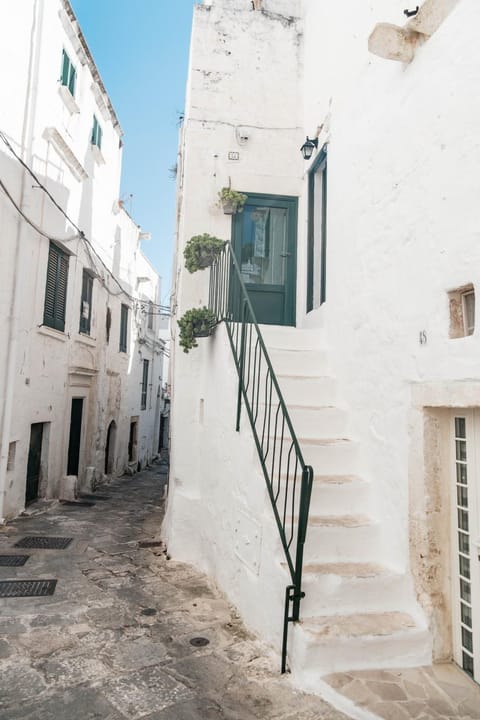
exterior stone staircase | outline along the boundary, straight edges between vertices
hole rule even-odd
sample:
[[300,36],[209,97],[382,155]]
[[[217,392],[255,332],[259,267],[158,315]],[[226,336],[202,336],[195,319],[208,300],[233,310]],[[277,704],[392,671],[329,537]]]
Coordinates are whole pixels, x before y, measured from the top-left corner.
[[423,614],[417,603],[410,575],[399,573],[386,564],[387,551],[382,546],[381,524],[371,483],[361,470],[360,447],[348,433],[348,411],[338,403],[335,378],[328,372],[328,358],[322,343],[321,332],[274,326],[262,326],[262,332],[306,462],[312,465],[315,473],[304,562],[304,588],[306,595],[301,607],[302,621],[290,628],[289,663],[292,670],[307,668],[315,677],[334,672],[373,668],[411,667],[431,663],[431,639]]

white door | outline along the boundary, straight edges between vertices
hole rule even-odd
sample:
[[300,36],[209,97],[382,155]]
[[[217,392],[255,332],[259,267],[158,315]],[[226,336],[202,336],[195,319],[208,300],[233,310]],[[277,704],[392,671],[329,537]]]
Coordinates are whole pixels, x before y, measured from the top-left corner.
[[478,682],[480,682],[480,521],[479,513],[480,505],[480,410],[466,410],[452,412],[452,451],[451,476],[452,500],[452,619],[454,658],[456,663]]

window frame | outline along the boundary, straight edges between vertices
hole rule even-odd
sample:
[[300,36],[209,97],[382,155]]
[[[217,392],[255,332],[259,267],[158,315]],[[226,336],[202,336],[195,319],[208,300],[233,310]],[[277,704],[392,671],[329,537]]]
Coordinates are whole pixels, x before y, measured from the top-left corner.
[[[308,172],[308,224],[307,247],[307,302],[306,309],[307,313],[319,308],[326,302],[326,276],[327,230],[327,187],[328,183],[327,170],[327,145],[325,144],[321,149]],[[321,200],[320,229],[315,227],[315,221],[318,216],[318,209],[315,202],[315,179],[320,173],[322,177]],[[320,277],[315,278],[315,251],[319,242]],[[315,284],[318,280],[320,284],[319,304],[315,306]]]
[[142,372],[141,396],[140,409],[142,410],[146,410],[147,400],[148,385],[149,365],[149,359],[143,359]]
[[77,73],[76,68],[64,47],[62,50],[62,59],[60,81],[63,86],[67,88],[73,98],[75,97]]
[[91,145],[98,148],[98,150],[101,150],[102,145],[103,131],[101,126],[96,115],[94,113],[93,118],[93,122],[90,139]]
[[127,353],[128,341],[128,328],[129,306],[123,303],[121,304],[120,323],[119,352]]
[[[69,255],[56,244],[50,240],[47,265],[44,304],[43,325],[52,328],[61,332],[65,332],[66,311],[68,287],[69,259]],[[49,302],[51,306],[51,312],[48,312],[47,305]],[[64,286],[62,290],[62,275],[64,280]],[[53,257],[56,258],[54,268]],[[52,283],[54,286],[52,290]]]
[[[83,334],[90,335],[91,331],[92,305],[94,277],[85,267],[82,274],[82,289],[81,294],[80,309],[79,332]],[[88,303],[88,316],[84,317],[84,303]]]

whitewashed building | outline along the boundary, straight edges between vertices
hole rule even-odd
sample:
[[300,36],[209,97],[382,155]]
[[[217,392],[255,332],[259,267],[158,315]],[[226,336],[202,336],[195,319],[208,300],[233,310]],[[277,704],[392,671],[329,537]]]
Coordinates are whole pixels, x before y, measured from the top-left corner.
[[[208,269],[190,276],[183,267],[182,248],[191,236],[206,232],[232,241],[240,275],[248,291],[306,464],[313,467],[314,477],[304,558],[300,623],[289,624],[288,662],[299,684],[315,689],[329,671],[410,666],[451,659],[480,681],[480,469],[477,464],[480,432],[480,339],[475,323],[475,297],[480,277],[480,234],[479,197],[480,52],[476,38],[480,9],[476,0],[426,0],[407,18],[400,0],[328,3],[311,0],[214,0],[195,7],[185,121],[181,139],[176,294],[176,314],[211,301]],[[277,649],[281,647],[285,589],[292,582],[245,406],[236,432],[238,377],[225,322],[187,355],[176,349],[173,364],[172,451],[168,509],[164,530],[172,556],[193,562],[214,577],[240,611],[247,624]],[[253,393],[253,410],[266,424],[259,431],[260,454],[267,466],[282,433],[269,414],[269,387],[259,370],[260,395]],[[277,461],[270,487],[286,538],[297,524],[298,498],[292,502],[284,483],[289,472]],[[220,188],[231,187],[248,195],[243,213],[227,217],[216,204]],[[233,345],[241,346],[240,313],[232,310]],[[251,379],[256,346],[244,359],[243,375]],[[238,278],[228,297],[240,292]],[[244,341],[251,351],[250,328]],[[287,498],[287,517],[280,504]],[[289,551],[295,556],[296,535]]]
[[2,3],[0,30],[0,61],[2,65],[2,106],[0,112],[0,314],[0,519],[12,518],[37,497],[53,498],[87,488],[127,469],[133,472],[157,455],[161,404],[163,345],[156,332],[161,279],[140,250],[141,232],[119,201],[123,132],[68,0]]

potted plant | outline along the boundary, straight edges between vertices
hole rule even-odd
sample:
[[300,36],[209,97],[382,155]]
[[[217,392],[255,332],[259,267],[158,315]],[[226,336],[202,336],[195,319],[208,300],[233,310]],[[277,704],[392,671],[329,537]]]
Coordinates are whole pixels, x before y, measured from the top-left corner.
[[214,313],[205,306],[200,308],[193,308],[186,311],[182,317],[178,320],[179,334],[179,343],[186,354],[191,349],[198,346],[196,339],[199,337],[205,337],[211,334],[216,324],[216,317]]
[[224,214],[230,215],[242,212],[248,196],[245,194],[226,187],[223,187],[218,194],[220,204],[223,208]]
[[186,244],[184,250],[185,265],[188,271],[192,273],[210,266],[219,255],[224,246],[226,241],[222,240],[207,233],[200,235],[193,236]]

